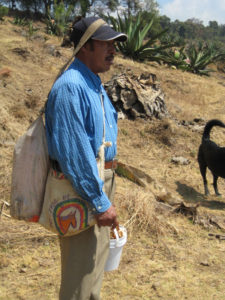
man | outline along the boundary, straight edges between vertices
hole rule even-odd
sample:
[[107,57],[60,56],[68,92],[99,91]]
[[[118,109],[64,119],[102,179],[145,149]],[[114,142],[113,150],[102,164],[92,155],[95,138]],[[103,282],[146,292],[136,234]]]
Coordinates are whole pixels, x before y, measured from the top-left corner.
[[[85,300],[90,299],[95,300],[99,299],[105,264],[108,255],[109,245],[109,229],[118,225],[115,207],[112,204],[114,192],[114,177],[117,131],[117,114],[110,101],[101,83],[98,73],[108,71],[113,63],[115,51],[114,42],[119,41],[124,42],[128,38],[125,34],[116,32],[101,19],[94,17],[82,19],[74,24],[71,39],[75,47],[76,58],[65,72],[57,79],[50,93],[46,108],[46,131],[49,153],[53,168],[57,171],[63,172],[70,181],[78,194],[89,202],[95,214],[97,224],[76,235],[68,237],[60,237],[61,261],[62,273],[60,295],[60,300]],[[102,143],[103,130],[105,133],[105,140],[111,142],[111,147],[105,148],[105,184],[99,176],[97,162],[99,150]],[[104,106],[104,118],[103,115],[101,98]]]

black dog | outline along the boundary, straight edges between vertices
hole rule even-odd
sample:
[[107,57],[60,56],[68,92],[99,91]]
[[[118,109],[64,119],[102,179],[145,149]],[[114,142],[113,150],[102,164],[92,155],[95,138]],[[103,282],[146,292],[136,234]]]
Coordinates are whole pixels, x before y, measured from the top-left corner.
[[207,167],[211,172],[213,176],[213,185],[216,195],[221,195],[218,191],[217,184],[218,177],[225,178],[225,147],[219,147],[217,144],[210,140],[210,132],[213,126],[219,126],[225,128],[225,124],[219,120],[213,119],[206,123],[203,134],[202,138],[202,142],[199,148],[198,155],[198,161],[201,173],[203,180],[205,192],[205,196],[209,194],[207,183],[206,174]]

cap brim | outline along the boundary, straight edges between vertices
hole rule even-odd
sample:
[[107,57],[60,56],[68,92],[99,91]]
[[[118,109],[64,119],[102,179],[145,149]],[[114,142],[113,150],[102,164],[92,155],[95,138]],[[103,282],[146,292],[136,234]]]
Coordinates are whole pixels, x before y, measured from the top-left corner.
[[104,41],[108,41],[115,40],[120,42],[124,42],[127,41],[127,35],[123,33],[118,32],[114,30],[109,26],[107,25],[103,25],[93,34],[91,38],[95,40]]

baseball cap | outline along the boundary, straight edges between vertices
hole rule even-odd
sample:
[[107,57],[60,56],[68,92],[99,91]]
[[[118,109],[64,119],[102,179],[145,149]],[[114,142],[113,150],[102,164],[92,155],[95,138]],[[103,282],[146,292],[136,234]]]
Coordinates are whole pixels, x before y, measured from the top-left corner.
[[[99,27],[91,36],[90,38],[94,40],[104,41],[108,41],[115,40],[121,42],[125,42],[127,39],[127,35],[123,33],[115,31],[109,24],[105,23]],[[76,46],[87,29],[92,23],[100,19],[99,17],[86,17],[88,18],[83,18],[74,24],[73,27],[70,39],[74,44]]]

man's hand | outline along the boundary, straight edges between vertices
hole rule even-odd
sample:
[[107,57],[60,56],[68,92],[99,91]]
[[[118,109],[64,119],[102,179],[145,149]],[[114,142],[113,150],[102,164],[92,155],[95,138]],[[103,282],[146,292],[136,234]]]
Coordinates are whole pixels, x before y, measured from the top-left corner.
[[104,226],[108,226],[114,228],[118,225],[117,217],[115,208],[114,206],[110,206],[108,210],[103,213],[98,214],[95,216],[97,221],[97,223],[99,227]]

